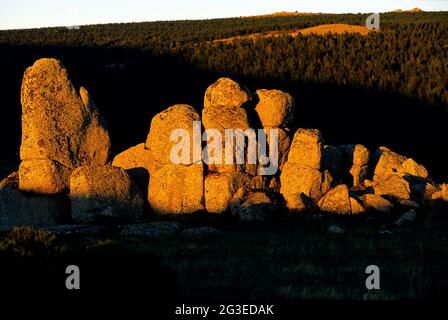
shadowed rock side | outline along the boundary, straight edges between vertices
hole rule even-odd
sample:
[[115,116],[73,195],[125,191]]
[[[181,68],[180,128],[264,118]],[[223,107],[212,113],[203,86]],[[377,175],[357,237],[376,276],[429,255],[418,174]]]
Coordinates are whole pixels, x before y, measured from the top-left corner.
[[[211,214],[231,213],[243,221],[261,221],[278,214],[283,210],[293,213],[312,210],[348,215],[374,211],[386,213],[403,208],[417,208],[435,201],[448,201],[448,184],[435,185],[426,169],[415,161],[382,146],[374,152],[361,145],[326,146],[320,130],[304,128],[292,132],[289,127],[293,121],[296,105],[289,94],[276,90],[258,90],[254,92],[228,78],[220,79],[206,90],[201,113],[186,104],[174,105],[152,118],[147,140],[117,155],[109,166],[110,139],[104,124],[91,98],[85,89],[76,90],[61,63],[53,59],[40,59],[25,72],[22,89],[23,132],[19,172],[11,175],[0,183],[0,226],[4,228],[22,224],[35,225],[59,224],[71,219],[79,223],[88,223],[101,219],[137,221],[145,217],[144,213],[148,207],[157,214],[188,214],[205,211]],[[265,133],[268,142],[266,153],[257,155],[256,163],[248,163],[248,141],[242,150],[237,150],[235,136],[226,137],[225,129],[255,129]],[[173,130],[182,129],[189,134],[186,150],[186,162],[173,163],[171,157],[172,149],[180,142],[172,138]],[[239,151],[246,156],[242,164],[208,164],[210,158],[221,155],[223,162],[226,158],[225,145],[230,142],[233,155]],[[277,172],[272,175],[262,175],[264,169],[273,163],[266,161],[274,151],[278,152]],[[215,154],[208,147],[219,137],[222,150]],[[278,134],[278,145],[270,141],[271,132]],[[203,134],[204,129],[216,129],[214,135]],[[261,150],[258,140],[257,151]]]
[[144,199],[138,187],[125,171],[124,169],[110,166],[84,166],[76,169],[71,176],[70,181],[70,196],[73,221],[80,223],[91,222],[100,218],[126,220],[137,220],[141,218],[144,208]]

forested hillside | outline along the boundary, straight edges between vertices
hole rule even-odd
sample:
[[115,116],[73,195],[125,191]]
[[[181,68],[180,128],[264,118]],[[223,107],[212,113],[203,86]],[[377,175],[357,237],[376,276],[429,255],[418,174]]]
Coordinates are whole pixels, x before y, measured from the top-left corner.
[[[358,14],[268,17],[223,19],[196,21],[159,22],[82,26],[78,29],[56,28],[0,31],[0,90],[5,119],[12,119],[0,129],[2,136],[10,135],[3,148],[13,151],[17,148],[20,130],[20,84],[24,69],[40,57],[54,57],[60,59],[71,70],[76,81],[87,87],[111,126],[112,134],[125,131],[128,135],[120,134],[115,143],[121,149],[142,140],[152,116],[172,103],[189,103],[199,109],[202,102],[199,97],[207,86],[221,76],[230,76],[253,87],[280,88],[293,94],[299,105],[296,126],[320,128],[331,143],[358,142],[373,146],[388,145],[404,153],[426,161],[439,161],[441,173],[448,174],[441,164],[447,161],[441,154],[440,143],[444,138],[444,127],[448,100],[448,13],[390,13],[382,15],[381,31],[364,36],[353,34],[319,36],[315,35],[290,37],[285,32],[329,23],[342,23],[363,25],[367,16]],[[218,39],[284,29],[285,36],[227,43],[212,43]]]

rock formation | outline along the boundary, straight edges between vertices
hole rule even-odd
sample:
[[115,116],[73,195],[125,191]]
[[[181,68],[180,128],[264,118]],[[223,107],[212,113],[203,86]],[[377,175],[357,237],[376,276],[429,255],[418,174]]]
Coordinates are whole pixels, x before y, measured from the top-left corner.
[[[243,221],[262,221],[283,211],[296,212],[311,210],[340,214],[359,214],[369,211],[388,213],[395,209],[404,210],[416,209],[433,201],[448,201],[448,184],[434,185],[425,167],[413,160],[384,147],[379,148],[373,156],[364,145],[325,145],[320,130],[299,128],[295,132],[291,130],[295,108],[294,99],[288,94],[278,90],[257,90],[254,95],[245,87],[228,78],[221,78],[206,90],[202,116],[191,106],[182,104],[173,106],[158,114],[152,119],[147,141],[119,153],[109,166],[110,141],[105,124],[87,91],[83,88],[76,89],[70,80],[67,71],[58,60],[42,59],[26,70],[22,87],[22,144],[20,149],[21,163],[18,172],[11,175],[0,183],[0,228],[24,224],[42,226],[70,222],[89,223],[97,219],[140,220],[149,206],[156,214],[187,214],[204,211],[213,214],[231,213]],[[257,154],[256,163],[248,163],[248,142],[239,151],[235,137],[226,138],[226,129],[261,129],[269,139],[265,156]],[[261,174],[268,163],[264,162],[273,151],[278,151],[278,171],[269,177]],[[226,146],[231,139],[230,150],[232,158],[237,151],[245,155],[243,163],[226,164]],[[222,148],[212,155],[210,145],[219,135]],[[213,164],[207,160],[219,154],[223,163]],[[269,138],[274,129],[278,134],[278,144],[274,144]],[[182,130],[180,135],[172,135],[177,130]],[[257,152],[261,142],[257,141]]]

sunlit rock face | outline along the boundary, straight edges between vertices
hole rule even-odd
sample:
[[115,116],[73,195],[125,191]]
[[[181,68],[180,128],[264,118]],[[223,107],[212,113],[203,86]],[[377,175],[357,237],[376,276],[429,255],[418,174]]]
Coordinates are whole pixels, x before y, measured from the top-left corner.
[[189,214],[204,210],[203,192],[204,186],[204,171],[202,163],[187,166],[168,164],[163,166],[151,175],[148,194],[149,204],[154,211],[159,214]]
[[322,211],[327,212],[345,214],[351,214],[351,205],[349,191],[348,187],[345,185],[339,185],[325,194],[323,198],[319,202],[319,207]]
[[308,198],[312,202],[316,202],[331,188],[332,178],[329,172],[322,169],[322,158],[324,143],[321,134],[318,130],[310,129],[298,129],[295,135],[289,151],[288,159],[283,168],[280,179],[281,187],[280,191],[285,199],[288,209],[295,211],[301,211],[307,208],[307,203],[303,201]]
[[[250,168],[244,164],[236,164],[224,163],[225,155],[226,134],[224,130],[229,129],[245,131],[251,128],[250,122],[246,108],[252,100],[252,97],[248,90],[239,84],[228,78],[222,78],[207,88],[204,99],[204,107],[202,111],[202,121],[205,130],[215,129],[221,135],[222,141],[221,151],[222,164],[210,164],[206,166],[209,172],[229,173],[233,172],[250,171],[256,174],[257,169],[256,165]],[[238,151],[236,147],[232,150],[234,154]]]
[[[108,162],[110,149],[110,140],[106,125],[85,88],[78,89],[73,85],[65,68],[57,59],[40,59],[26,70],[23,78],[21,94],[22,108],[22,142],[20,150],[21,161],[28,163],[20,168],[20,177],[26,180],[26,184],[21,182],[20,187],[24,186],[25,191],[48,194],[61,192],[65,189],[54,182],[60,177],[53,177],[53,179],[38,178],[43,172],[56,173],[66,170],[72,170],[77,167],[85,165],[103,165]],[[36,160],[46,160],[54,162],[53,164],[43,164]],[[32,186],[34,181],[37,186]]]
[[[156,163],[150,175],[148,195],[149,204],[154,211],[159,214],[188,214],[203,210],[203,200],[204,170],[201,158],[202,152],[198,158],[193,152],[194,139],[194,122],[200,122],[200,116],[191,106],[185,105],[175,105],[160,113],[152,119],[150,131],[147,139],[146,146],[153,154]],[[171,137],[172,131],[183,129],[188,134],[189,144],[187,159],[187,163],[176,164],[172,162],[171,153],[177,141],[171,141]]]
[[287,126],[291,124],[293,119],[295,108],[295,104],[292,96],[279,90],[268,90],[262,89],[256,91],[258,102],[256,106],[256,111],[263,127],[267,128],[268,127],[278,128]]
[[233,108],[244,108],[244,106],[252,100],[252,96],[248,89],[236,82],[228,78],[221,78],[213,84],[207,88],[204,99],[204,110],[210,107]]
[[175,105],[158,114],[152,119],[150,129],[146,143],[146,148],[150,150],[159,164],[171,164],[171,152],[177,141],[171,141],[171,134],[176,130],[185,130],[188,132],[190,139],[190,153],[189,158],[192,164],[194,158],[193,151],[193,134],[194,122],[200,122],[200,116],[193,107],[183,104]]

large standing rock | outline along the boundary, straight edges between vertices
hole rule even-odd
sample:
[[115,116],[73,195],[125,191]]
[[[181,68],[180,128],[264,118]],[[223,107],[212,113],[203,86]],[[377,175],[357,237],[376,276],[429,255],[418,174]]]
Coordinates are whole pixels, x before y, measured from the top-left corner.
[[311,199],[317,202],[331,187],[332,178],[328,171],[322,172],[307,166],[297,165],[293,164],[288,161],[284,166],[280,179],[281,181],[281,186],[280,191],[286,201],[288,208],[292,210],[300,210],[304,209],[302,200],[303,196]]
[[252,100],[250,92],[245,88],[236,82],[228,78],[221,78],[209,87],[206,91],[204,101],[204,109],[212,106],[217,107],[224,107],[239,108],[244,107],[244,105]]
[[411,196],[411,191],[409,183],[401,177],[397,175],[391,175],[388,177],[375,182],[374,187],[374,193],[381,196],[385,195],[390,196],[402,200],[410,200]]
[[350,173],[353,179],[352,183],[354,187],[357,186],[363,183],[363,182],[367,177],[369,169],[368,164],[369,166],[370,152],[366,147],[362,145],[355,145],[352,147],[351,145],[348,149],[348,153],[352,155],[352,166],[350,170]]
[[322,159],[324,144],[322,136],[318,130],[306,129],[298,129],[295,135],[288,154],[288,161],[284,164],[280,178],[281,186],[280,191],[286,201],[287,207],[291,210],[300,211],[307,207],[306,199],[316,202],[331,188],[332,178],[329,171],[321,171],[322,165]]
[[351,205],[349,191],[347,185],[338,185],[333,189],[327,192],[319,202],[319,207],[322,211],[340,214],[351,214]]
[[178,165],[165,165],[151,174],[148,196],[150,205],[155,212],[159,214],[188,214],[197,212],[204,209],[203,201],[204,191],[204,185],[203,176],[204,172],[203,163],[188,166]]
[[63,195],[54,195],[50,196],[44,195],[37,195],[25,193],[19,190],[19,173],[13,173],[0,183],[0,230],[9,229],[15,226],[25,225],[35,227],[40,227],[49,226],[66,223],[70,221],[69,210],[69,205],[67,197]]
[[110,166],[83,166],[74,170],[70,179],[70,198],[72,206],[72,216],[75,221],[81,223],[90,222],[102,217],[106,218],[126,220],[137,220],[141,218],[144,208],[144,199],[139,189],[124,169]]
[[22,160],[51,160],[71,169],[84,165],[102,165],[108,162],[110,144],[109,136],[105,127],[104,120],[99,116],[98,112],[87,91],[83,87],[78,91],[71,82],[66,69],[60,62],[54,59],[40,59],[31,67],[27,69],[24,75],[21,94],[22,106],[22,142],[20,154]]
[[321,169],[323,149],[324,147],[323,139],[320,132],[314,129],[299,129],[296,133],[293,139],[290,149],[288,157],[288,162],[294,164],[302,165],[303,166],[307,166],[313,169],[319,170]]
[[29,160],[21,162],[19,169],[19,190],[26,192],[32,192],[40,194],[56,194],[65,192],[69,184],[69,181],[71,170],[64,166],[52,160]]
[[[146,148],[150,150],[159,163],[164,164],[172,164],[171,157],[171,151],[178,141],[171,141],[171,135],[174,130],[181,129],[185,129],[189,133],[190,139],[190,155],[189,153],[190,164],[195,160],[193,144],[194,135],[193,130],[195,121],[200,121],[200,116],[190,105],[179,104],[181,105],[175,105],[158,114],[152,119],[150,131],[146,143]],[[201,139],[200,135],[198,138]]]
[[[57,193],[63,191],[66,186],[57,185],[56,181],[60,180],[58,174],[62,171],[70,171],[79,166],[86,165],[104,165],[108,161],[110,149],[110,141],[105,122],[100,116],[86,89],[81,87],[78,91],[71,82],[66,69],[57,59],[40,59],[25,71],[22,86],[21,96],[22,106],[22,142],[20,150],[21,160],[28,162],[20,168],[20,179],[26,179],[25,183],[20,183],[20,189],[23,185],[27,191],[50,193]],[[55,173],[54,177],[43,178],[42,172]],[[49,160],[55,163],[43,162],[35,160]]]
[[293,98],[288,94],[284,92],[277,90],[266,90],[257,90],[258,99],[259,99],[258,103],[256,107],[256,111],[261,121],[263,127],[282,127],[286,126],[291,123],[293,119],[295,106]]
[[204,186],[205,184],[205,204],[206,210],[210,213],[217,213],[217,214],[226,212],[229,208],[230,203],[237,191],[242,188],[246,190],[248,186],[252,181],[251,177],[241,172],[236,172],[232,173],[210,174],[206,176]]

